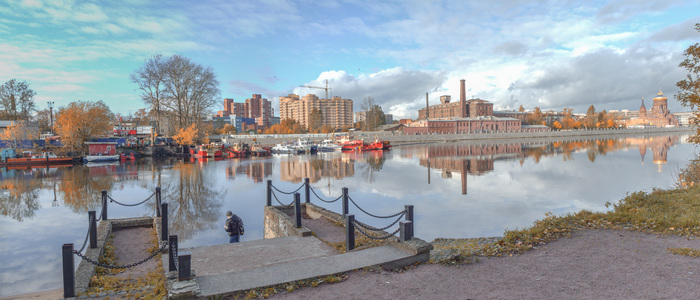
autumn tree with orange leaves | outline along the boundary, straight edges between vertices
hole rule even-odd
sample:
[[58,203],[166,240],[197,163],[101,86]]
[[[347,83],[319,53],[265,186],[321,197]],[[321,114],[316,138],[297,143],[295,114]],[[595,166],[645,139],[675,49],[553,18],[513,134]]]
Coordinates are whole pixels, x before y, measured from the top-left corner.
[[306,133],[307,129],[297,121],[293,119],[284,119],[278,124],[273,125],[263,133],[270,134],[289,134]]
[[194,145],[197,141],[198,134],[198,130],[195,123],[193,123],[188,127],[184,129],[179,129],[177,133],[172,137],[178,144],[183,145]]
[[104,136],[108,135],[111,131],[111,121],[115,117],[108,106],[102,101],[79,101],[72,102],[65,107],[61,107],[56,114],[55,123],[55,131],[60,137],[64,147],[71,151],[83,152],[86,148],[85,142],[91,137]]

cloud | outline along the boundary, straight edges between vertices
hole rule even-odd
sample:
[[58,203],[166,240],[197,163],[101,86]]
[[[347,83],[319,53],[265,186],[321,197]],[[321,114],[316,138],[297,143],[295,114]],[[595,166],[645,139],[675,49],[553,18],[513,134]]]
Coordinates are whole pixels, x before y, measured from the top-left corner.
[[[353,100],[353,111],[360,111],[361,101],[366,97],[372,96],[376,104],[382,106],[384,112],[393,114],[399,118],[417,115],[417,111],[422,105],[425,93],[434,91],[444,83],[445,73],[438,71],[407,70],[400,67],[395,67],[367,75],[355,76],[348,74],[343,70],[322,72],[316,80],[309,82],[304,85],[324,87],[326,78],[332,91],[331,95]],[[299,95],[314,94],[322,98],[326,96],[324,90],[298,87],[292,92]]]
[[682,22],[671,25],[651,35],[648,40],[651,42],[673,42],[689,40],[697,40],[700,33],[695,30],[695,24],[700,23],[700,17],[694,17]]

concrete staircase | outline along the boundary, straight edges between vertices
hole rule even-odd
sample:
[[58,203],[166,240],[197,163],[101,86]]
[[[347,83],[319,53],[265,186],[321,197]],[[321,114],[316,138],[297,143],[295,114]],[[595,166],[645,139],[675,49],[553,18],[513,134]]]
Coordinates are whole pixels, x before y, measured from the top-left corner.
[[[186,282],[169,281],[168,288],[170,297],[177,298],[205,297],[231,294],[235,292],[340,273],[372,266],[400,267],[420,261],[421,256],[391,245],[376,247],[339,254],[329,246],[314,237],[289,236],[248,242],[182,249],[181,251],[191,252],[191,267],[196,275],[194,279]],[[164,255],[164,265],[167,269],[167,255]]]

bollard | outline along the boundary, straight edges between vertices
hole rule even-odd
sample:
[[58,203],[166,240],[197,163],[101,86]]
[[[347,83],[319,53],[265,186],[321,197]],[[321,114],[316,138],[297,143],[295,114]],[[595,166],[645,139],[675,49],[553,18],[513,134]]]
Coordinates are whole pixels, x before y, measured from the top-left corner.
[[413,225],[411,221],[401,221],[399,222],[400,230],[400,242],[404,242],[412,239],[413,235]]
[[346,217],[346,252],[348,252],[354,249],[355,247],[354,225],[354,215],[345,215]]
[[183,281],[190,280],[191,278],[191,253],[189,252],[183,252],[182,254],[178,254],[177,258],[178,260],[178,281]]
[[177,235],[171,235],[173,236],[169,236],[169,251],[168,260],[169,262],[168,271],[175,271],[176,269],[175,260],[177,256],[178,246],[178,239]]
[[343,215],[347,215],[348,213],[348,188],[344,187],[342,189],[342,213]]
[[300,194],[297,192],[298,193],[294,193],[294,200],[295,220],[295,227],[299,229],[302,225],[301,224],[301,211],[300,198]]
[[307,176],[304,180],[305,184],[305,203],[310,203],[310,180]]
[[161,240],[166,241],[168,236],[168,204],[166,203],[162,203],[161,206],[162,215],[161,220]]
[[102,198],[102,215],[101,219],[103,220],[107,220],[108,219],[107,214],[107,192],[106,190],[102,190],[101,194]]
[[94,210],[88,212],[89,216],[89,229],[90,249],[98,248],[97,247],[97,241],[96,220],[96,213]]
[[161,187],[156,187],[156,196],[155,194],[156,200],[156,215],[157,217],[161,217],[161,212],[160,208],[162,199],[161,198]]
[[68,298],[75,297],[75,280],[74,271],[73,248],[73,244],[72,243],[68,244],[63,244],[62,249],[63,271],[63,278],[64,298]]
[[413,205],[405,205],[406,214],[405,215],[405,220],[413,223],[414,222]]
[[268,180],[267,183],[267,191],[266,202],[266,206],[271,206],[272,192],[272,180]]

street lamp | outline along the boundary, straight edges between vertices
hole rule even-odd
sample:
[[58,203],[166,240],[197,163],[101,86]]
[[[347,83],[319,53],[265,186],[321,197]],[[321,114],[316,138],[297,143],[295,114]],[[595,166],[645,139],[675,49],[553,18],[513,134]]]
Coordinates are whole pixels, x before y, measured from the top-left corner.
[[49,101],[48,104],[48,106],[50,110],[50,129],[52,135],[53,133],[53,109],[54,103],[53,101]]

